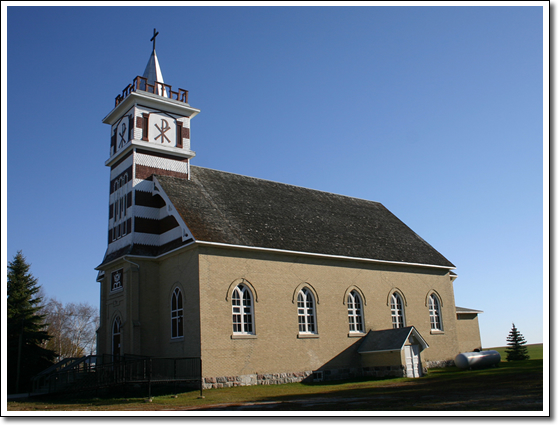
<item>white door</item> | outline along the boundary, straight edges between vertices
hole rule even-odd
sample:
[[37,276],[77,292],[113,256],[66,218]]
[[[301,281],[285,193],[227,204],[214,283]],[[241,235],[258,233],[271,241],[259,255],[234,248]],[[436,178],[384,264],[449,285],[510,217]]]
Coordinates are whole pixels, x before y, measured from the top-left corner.
[[420,354],[420,350],[418,345],[413,345],[409,346],[405,346],[406,371],[407,377],[413,378],[420,377],[421,375]]

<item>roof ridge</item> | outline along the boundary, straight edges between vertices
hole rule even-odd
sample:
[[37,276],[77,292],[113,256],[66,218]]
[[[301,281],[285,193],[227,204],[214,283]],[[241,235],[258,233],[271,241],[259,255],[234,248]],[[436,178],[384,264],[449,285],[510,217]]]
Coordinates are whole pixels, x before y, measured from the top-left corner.
[[215,172],[229,174],[242,177],[249,179],[272,183],[306,190],[316,192],[322,193],[328,195],[332,195],[340,197],[345,198],[368,202],[380,205],[385,208],[381,202],[369,200],[370,199],[361,198],[353,196],[345,195],[337,193],[329,192],[325,190],[317,189],[310,188],[293,184],[280,182],[268,179],[260,178],[227,171],[218,170],[211,168],[191,165],[191,168],[198,168],[204,170],[214,171]]

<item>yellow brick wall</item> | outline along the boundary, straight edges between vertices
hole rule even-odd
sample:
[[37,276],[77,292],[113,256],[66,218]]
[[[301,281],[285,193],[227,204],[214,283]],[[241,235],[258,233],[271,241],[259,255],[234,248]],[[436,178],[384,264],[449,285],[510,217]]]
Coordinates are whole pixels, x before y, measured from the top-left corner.
[[[348,288],[357,287],[362,291],[367,305],[363,306],[366,331],[392,328],[389,302],[389,295],[396,287],[405,297],[406,325],[414,325],[430,346],[422,354],[423,361],[452,359],[458,353],[455,308],[452,284],[447,270],[425,269],[410,267],[377,265],[363,262],[322,259],[271,253],[203,247],[200,251],[200,289],[201,335],[204,376],[218,376],[314,370],[328,366],[360,367],[358,356],[354,355],[360,338],[349,337],[347,307],[343,301]],[[237,279],[245,279],[256,289],[258,301],[254,303],[256,339],[236,339],[232,337],[231,301],[226,299],[229,288]],[[299,338],[297,316],[296,289],[306,282],[317,292],[318,301],[316,308],[318,338]],[[443,332],[431,335],[427,297],[434,289],[442,301]],[[354,359],[354,364],[346,365],[348,358]]]
[[459,347],[459,352],[472,352],[476,349],[481,349],[482,347],[478,319],[478,315],[476,314],[459,314],[458,317],[457,324]]

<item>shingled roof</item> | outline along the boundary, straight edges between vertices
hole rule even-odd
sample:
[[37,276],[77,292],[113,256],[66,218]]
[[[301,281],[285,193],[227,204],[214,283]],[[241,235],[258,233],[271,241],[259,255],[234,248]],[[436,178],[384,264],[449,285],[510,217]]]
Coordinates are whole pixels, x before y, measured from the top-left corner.
[[428,348],[428,344],[413,326],[408,327],[387,329],[374,331],[370,330],[364,338],[362,339],[357,352],[361,354],[367,353],[402,350],[409,337],[414,335],[415,342],[419,342],[423,349]]
[[214,170],[191,166],[191,180],[162,176],[155,176],[196,240],[200,241],[320,254],[439,266],[451,268],[455,266],[389,211],[380,203]]

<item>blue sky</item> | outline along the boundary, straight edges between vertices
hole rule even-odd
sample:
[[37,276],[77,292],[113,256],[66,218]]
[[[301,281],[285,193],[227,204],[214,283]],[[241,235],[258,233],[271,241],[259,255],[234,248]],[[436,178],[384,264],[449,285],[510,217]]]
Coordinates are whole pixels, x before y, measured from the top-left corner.
[[192,148],[197,154],[191,164],[380,202],[457,266],[456,305],[485,311],[479,316],[484,347],[504,345],[513,321],[530,343],[544,342],[543,191],[544,114],[543,103],[543,7],[10,7],[7,11],[7,129],[2,139],[6,167],[7,235],[2,252],[8,261],[21,249],[47,295],[63,302],[88,302],[98,306],[99,290],[94,269],[102,260],[107,244],[109,169],[103,165],[109,154],[109,127],[101,121],[114,107],[114,98],[144,69],[150,54],[153,28],[158,28],[157,53],[166,83],[189,90],[189,104],[203,111],[191,121]]

